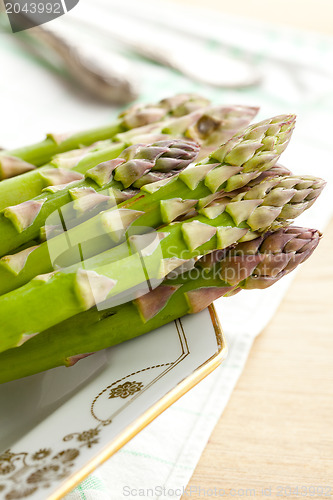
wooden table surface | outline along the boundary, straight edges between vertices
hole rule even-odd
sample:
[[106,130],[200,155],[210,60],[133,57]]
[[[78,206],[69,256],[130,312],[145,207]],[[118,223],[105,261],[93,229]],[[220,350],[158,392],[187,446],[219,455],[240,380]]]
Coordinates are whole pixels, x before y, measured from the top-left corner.
[[[291,497],[333,498],[333,258],[333,219],[319,246],[311,258],[302,266],[274,317],[268,326],[255,341],[247,363],[228,404],[212,435],[182,499],[191,498],[207,498],[210,489],[217,488],[215,498],[222,494],[236,498],[246,498],[250,496],[276,498]],[[285,487],[292,486],[291,492]]]

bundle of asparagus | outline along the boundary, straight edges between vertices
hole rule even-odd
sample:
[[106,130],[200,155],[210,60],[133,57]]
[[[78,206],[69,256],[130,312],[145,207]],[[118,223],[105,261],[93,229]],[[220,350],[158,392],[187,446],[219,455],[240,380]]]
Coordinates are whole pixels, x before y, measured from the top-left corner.
[[[262,288],[270,286],[309,257],[319,242],[319,231],[288,226],[291,221],[314,203],[325,185],[323,180],[310,176],[295,176],[276,162],[289,143],[295,123],[294,115],[283,115],[248,126],[257,109],[242,106],[207,108],[205,100],[196,96],[177,96],[153,106],[134,108],[121,116],[117,127],[144,126],[116,135],[119,149],[115,158],[115,143],[98,145],[94,152],[83,152],[87,156],[78,162],[78,150],[59,154],[48,165],[0,183],[0,235],[0,317],[0,383],[60,365],[70,366],[86,355],[151,330],[185,314],[198,312],[218,297],[238,293],[241,289]],[[26,160],[25,152],[38,166],[46,156],[90,141],[89,133],[82,138],[53,146],[50,141],[5,155]],[[32,179],[31,197],[15,205],[8,203],[7,187],[10,182],[28,182]],[[37,175],[41,178],[49,175],[47,186],[36,183]],[[86,178],[74,179],[71,175],[80,170]],[[44,192],[37,196],[33,194],[42,187]]]
[[112,308],[100,310],[94,307],[35,336],[19,347],[7,350],[0,354],[0,383],[23,377],[62,365],[71,366],[84,357],[97,351],[130,339],[150,331],[187,314],[199,312],[219,297],[231,295],[237,291],[257,288],[262,289],[270,286],[294,269],[311,255],[320,240],[319,231],[291,226],[273,233],[269,232],[251,241],[239,244],[222,253],[215,252],[213,264],[207,269],[207,262],[198,261],[194,269],[165,280],[159,287],[136,300]]
[[[163,204],[163,220],[158,219],[158,224],[175,215],[175,198],[191,199],[177,208],[178,215],[185,211],[193,199],[204,198],[203,204],[214,199],[222,191],[232,191],[241,187],[275,164],[288,143],[294,126],[295,116],[283,116],[251,126],[240,135],[235,136],[193,168],[170,180],[162,180],[163,188],[155,197],[153,191],[162,186],[153,182],[153,187],[147,186],[145,190],[152,195],[149,199],[150,210],[155,200],[154,213],[161,199],[170,201]],[[47,193],[21,204],[7,207],[0,215],[0,234],[4,235],[0,243],[0,252],[2,256],[32,239],[38,237],[40,228],[44,225],[48,216],[55,210],[72,201],[73,189],[92,188],[97,192],[111,188],[122,189],[136,183],[149,169],[150,156],[155,153],[146,152],[142,155],[139,151],[139,158],[127,151],[120,161],[131,160],[121,165],[118,159],[114,162],[100,165],[87,171],[85,181],[65,186],[55,192]],[[149,161],[135,166],[135,176],[133,176],[133,160],[142,158],[145,153]],[[139,194],[138,196],[141,201],[140,207],[145,203]],[[146,225],[152,225],[151,220]]]

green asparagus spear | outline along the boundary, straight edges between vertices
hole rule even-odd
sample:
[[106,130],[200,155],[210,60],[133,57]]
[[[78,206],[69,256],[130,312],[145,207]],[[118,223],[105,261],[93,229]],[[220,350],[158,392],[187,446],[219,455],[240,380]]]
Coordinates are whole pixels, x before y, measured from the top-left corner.
[[0,179],[5,179],[23,173],[48,162],[54,156],[60,153],[90,145],[96,142],[110,139],[121,132],[153,123],[158,122],[168,117],[177,117],[186,115],[198,109],[203,108],[209,105],[209,101],[203,97],[193,94],[181,94],[161,100],[157,104],[139,105],[133,106],[121,113],[116,121],[112,124],[97,128],[88,130],[74,134],[48,134],[45,140],[36,144],[13,150],[5,150],[0,152]]
[[[178,198],[192,200],[216,195],[218,190],[232,191],[241,187],[260,174],[274,165],[289,142],[295,123],[295,117],[291,115],[282,115],[248,127],[242,134],[233,137],[212,153],[198,165],[191,169],[187,170],[167,183],[158,193],[152,193],[156,188],[156,183],[145,188],[152,195],[148,198],[134,198],[133,203],[141,204],[144,210],[148,200],[149,210],[155,210],[155,219],[152,227],[157,227],[162,222],[169,222],[188,209],[188,203],[175,204]],[[4,255],[25,243],[37,237],[48,216],[55,210],[71,201],[70,189],[66,188],[54,193],[46,193],[28,202],[7,208],[0,215],[0,255]],[[121,165],[114,171],[114,163],[111,162],[108,170],[105,169],[105,164],[89,170],[86,174],[86,181],[79,182],[71,187],[93,187],[98,190],[114,187],[119,188],[122,184],[125,188],[130,185],[128,177],[128,165]],[[20,216],[22,223],[16,224],[16,212]],[[138,177],[132,183],[135,187]],[[163,211],[163,216],[161,221],[161,212],[160,207]],[[161,207],[160,200],[164,200]]]
[[[239,244],[233,249],[215,252],[214,262],[207,274],[207,261],[204,262],[205,271],[200,273],[191,271],[172,279],[166,280],[159,287],[137,300],[105,310],[99,310],[95,307],[51,328],[29,340],[20,347],[8,350],[0,354],[0,384],[62,365],[71,366],[89,354],[130,339],[150,331],[189,313],[197,312],[207,306],[215,299],[224,295],[230,295],[232,291],[249,288],[266,288],[289,272],[310,256],[319,242],[320,235],[316,230],[289,227],[273,233],[268,233],[252,241]],[[196,271],[200,270],[199,260]],[[279,270],[276,275],[276,262]]]
[[[117,188],[128,187],[128,179],[118,173],[129,170],[123,165],[113,173],[115,163],[111,161],[106,171],[105,162],[95,170],[90,169],[85,180],[72,183],[68,186],[63,186],[59,168],[47,173],[47,178],[57,186],[51,187],[52,193],[46,192],[35,198],[21,204],[8,207],[0,214],[0,233],[4,236],[0,244],[0,255],[4,255],[26,242],[37,237],[48,216],[57,209],[72,201],[70,190],[74,188],[93,188],[97,191],[108,188]],[[169,122],[168,131],[173,136],[194,136],[199,143],[210,150],[214,147],[217,139],[224,139],[234,132],[234,126],[238,127],[240,123],[248,122],[249,114],[244,108],[236,107],[233,112],[228,108],[213,108],[203,114],[199,111],[181,118]],[[28,217],[23,225],[16,226],[6,219],[6,215],[11,213],[17,210],[20,214],[29,213]],[[212,125],[203,127],[203,123],[211,122],[213,116],[215,133],[211,133]],[[226,116],[231,118],[226,126]],[[37,173],[45,177],[45,171]],[[33,216],[29,215],[33,206]],[[60,190],[58,190],[57,184],[60,184]],[[145,178],[140,184],[146,182]],[[106,180],[106,174],[110,175]],[[139,174],[135,180],[139,179]]]
[[[290,196],[294,191],[294,195],[287,206],[295,206],[299,213],[308,207],[311,201],[317,199],[325,183],[319,179],[303,177],[291,177],[285,180],[282,175],[290,172],[281,166],[276,166],[262,173],[248,184],[247,191],[256,184],[260,184],[260,193],[253,190],[244,194],[247,199],[251,197],[259,198],[270,193],[271,200],[286,186],[295,190],[284,192],[280,204],[286,201],[285,196]],[[38,274],[52,272],[55,259],[50,255],[48,243],[37,246],[33,246],[15,255],[5,257],[0,260],[0,293],[6,293],[26,283]],[[52,239],[52,247],[59,249],[57,253],[62,254],[67,241],[71,241],[73,246],[72,251],[67,251],[65,257],[58,265],[67,266],[79,261],[81,257],[77,244],[85,245],[85,254],[86,258],[108,249],[112,244],[110,238],[105,232],[103,221],[104,216],[100,215],[68,232],[66,241],[61,235]],[[164,203],[167,196],[166,189],[162,187],[159,191],[147,198],[141,196],[133,203],[123,203],[120,207],[135,210],[140,210],[146,212],[138,220],[133,222],[131,230],[139,233],[145,227],[157,227],[163,223],[159,202]],[[214,199],[209,206],[204,206],[210,201],[200,199],[197,204],[199,207],[203,205],[200,210],[211,217],[220,212],[220,208],[214,206]],[[224,205],[228,204],[236,192],[222,193],[224,200]],[[99,237],[98,243],[93,239],[89,248],[89,239],[100,233],[106,235]],[[123,213],[131,213],[126,209]],[[204,188],[204,181],[200,182]],[[179,208],[179,199],[176,204]],[[220,198],[222,194],[216,193]],[[266,179],[266,183],[260,182]],[[192,200],[190,207],[194,205]],[[121,257],[117,252],[117,258]],[[281,174],[281,178],[276,174]],[[189,196],[193,193],[189,191]],[[155,199],[158,194],[159,198]]]
[[[72,156],[69,158],[67,153],[56,158],[54,163],[42,167],[5,180],[0,183],[0,210],[12,205],[18,204],[33,198],[41,194],[44,188],[48,186],[54,186],[82,180],[85,176],[79,172],[75,171],[76,168],[87,164],[87,169],[95,165],[100,162],[116,158],[125,148],[127,144],[119,143],[104,144],[101,146],[97,144],[90,148],[85,148],[79,152],[70,152]],[[68,168],[71,164],[78,165],[72,169]],[[59,164],[65,167],[57,166]]]
[[[40,245],[34,243],[29,247],[23,248],[20,252],[3,257],[0,261],[0,295],[7,293],[25,284],[39,274],[45,274],[53,271],[55,262],[63,267],[68,266],[80,261],[82,257],[78,247],[75,242],[84,248],[85,258],[90,257],[113,246],[111,240],[107,234],[98,238],[98,242],[93,238],[96,228],[104,231],[100,215],[89,228],[85,223],[76,228],[76,233],[72,230],[68,231],[65,239],[63,233],[53,238],[50,243],[46,242]],[[255,186],[266,181],[266,194],[275,187],[280,191],[279,184],[284,181],[290,183],[290,178],[286,179],[289,171],[283,167],[277,166],[270,169],[249,183],[248,187],[243,188],[244,195],[251,196],[250,190]],[[299,203],[300,197],[300,191],[304,183],[304,179],[295,177],[294,188]],[[230,203],[232,199],[240,194],[237,192],[224,193],[224,203]],[[132,234],[141,232],[145,225],[134,227],[134,220],[130,230]],[[114,254],[114,259],[119,259],[127,255],[127,248],[123,247],[124,253],[120,254],[118,249]],[[314,180],[313,188],[316,198],[322,189],[317,187],[318,182]],[[147,217],[149,204],[146,206],[146,224],[150,222]],[[303,199],[309,196],[309,188],[303,194]],[[68,241],[73,242],[73,248],[68,249]],[[206,211],[217,210],[213,207],[205,207]],[[54,256],[56,252],[61,256],[57,261]],[[132,192],[125,191],[121,193],[131,196]],[[119,206],[126,208],[126,202]],[[133,204],[132,210],[136,208]],[[307,204],[305,202],[304,210]],[[130,211],[124,212],[130,214]]]
[[186,137],[195,140],[201,147],[201,157],[203,157],[244,127],[250,122],[257,112],[257,108],[241,106],[226,107],[204,108],[179,118],[174,118],[127,131],[114,137],[113,142],[105,141],[84,150],[72,151],[59,155],[52,160],[50,164],[17,177],[8,179],[0,184],[0,210],[13,205],[26,201],[39,195],[46,186],[56,186],[72,182],[83,180],[86,171],[102,162],[114,159],[129,145],[140,143],[148,144],[164,138]]
[[[82,213],[88,212],[88,206],[86,194],[92,194],[89,199],[91,203],[94,196],[93,208],[101,204],[112,206],[114,198],[97,194],[101,188],[91,177],[85,181],[72,184],[68,187],[53,190],[45,193],[41,196],[18,205],[4,209],[0,216],[0,225],[3,229],[3,234],[6,239],[0,247],[0,253],[4,247],[9,250],[13,250],[38,235],[47,217],[62,206],[67,204],[61,215],[66,220],[73,219],[72,210],[77,217]],[[106,183],[106,187],[120,190],[129,186],[152,170],[161,171],[165,173],[184,169],[188,165],[195,160],[200,149],[195,143],[178,139],[170,139],[166,141],[159,141],[147,146],[139,144],[126,149],[119,157],[100,166],[99,173],[104,175],[118,169],[123,173],[122,182],[113,180]],[[70,203],[75,200],[74,204]],[[66,211],[69,215],[65,215]]]
[[[102,162],[111,160],[115,158],[129,145],[140,142],[155,142],[161,136],[163,128],[167,122],[158,122],[158,124],[147,125],[121,135],[122,141],[103,141],[82,149],[67,152],[56,156],[46,165],[38,169],[28,171],[18,176],[7,179],[0,183],[0,209],[23,202],[37,196],[48,186],[57,186],[85,179],[83,174],[90,168]],[[175,118],[171,122],[178,126],[182,124],[191,124],[201,116],[202,112],[198,111],[186,116],[183,121],[181,118]],[[134,132],[130,136],[129,132]]]
[[[198,215],[183,222],[171,223],[156,231],[155,241],[147,244],[147,237],[151,238],[151,233],[131,236],[129,240],[137,251],[129,255],[127,248],[128,242],[86,260],[84,245],[81,252],[84,262],[46,275],[38,276],[22,287],[0,297],[0,315],[2,322],[0,329],[0,351],[22,344],[26,337],[40,332],[78,313],[106,300],[127,301],[130,295],[147,293],[147,288],[156,287],[169,271],[190,259],[216,250],[225,248],[234,243],[255,238],[259,233],[276,226],[276,221],[291,219],[315,201],[313,190],[308,193],[309,201],[299,202],[299,190],[290,189],[290,179],[286,176],[278,187],[268,190],[267,185],[268,181],[264,181],[226,204],[224,199],[214,201],[214,218],[209,218],[210,214],[205,206],[206,215]],[[128,224],[145,215],[141,212],[125,209],[102,214],[104,227],[112,239],[118,239],[119,222],[123,232],[123,216]],[[311,185],[304,178],[304,184]],[[14,313],[19,310],[20,316]],[[39,304],[43,304],[42,311]]]

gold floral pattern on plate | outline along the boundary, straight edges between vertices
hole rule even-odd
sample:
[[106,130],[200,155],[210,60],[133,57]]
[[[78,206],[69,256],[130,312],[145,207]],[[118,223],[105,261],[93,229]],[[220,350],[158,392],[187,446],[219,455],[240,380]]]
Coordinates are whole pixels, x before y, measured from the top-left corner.
[[110,390],[109,396],[109,400],[117,397],[124,399],[140,391],[143,387],[143,382],[129,381],[122,384],[120,384],[116,387]]
[[0,476],[6,476],[7,484],[0,484],[0,492],[4,494],[4,500],[12,500],[24,498],[32,495],[40,488],[49,488],[52,482],[63,479],[69,475],[76,459],[80,453],[78,449],[70,448],[57,453],[53,454],[51,449],[41,449],[31,454],[24,452],[18,453],[14,453],[9,449],[0,455]]

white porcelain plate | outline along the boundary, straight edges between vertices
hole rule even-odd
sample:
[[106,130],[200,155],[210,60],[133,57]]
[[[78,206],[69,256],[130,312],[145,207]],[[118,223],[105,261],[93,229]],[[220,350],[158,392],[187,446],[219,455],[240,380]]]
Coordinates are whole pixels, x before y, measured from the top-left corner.
[[152,332],[84,359],[71,368],[57,368],[42,374],[0,385],[0,499],[9,500],[24,498],[31,500],[60,499],[164,410],[219,365],[226,353],[225,343],[212,306],[199,314],[188,316]]

